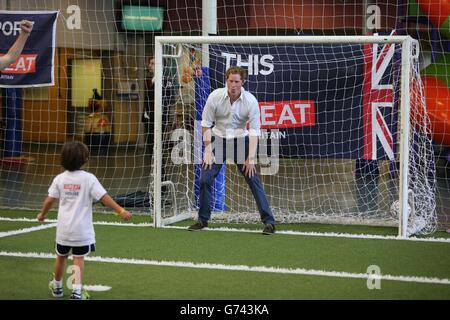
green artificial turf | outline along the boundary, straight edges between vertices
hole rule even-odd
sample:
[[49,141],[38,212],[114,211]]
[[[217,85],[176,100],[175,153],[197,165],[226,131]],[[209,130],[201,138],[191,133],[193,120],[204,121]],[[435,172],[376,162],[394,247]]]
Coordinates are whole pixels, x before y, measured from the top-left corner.
[[[97,250],[91,256],[152,260],[217,264],[221,265],[322,270],[365,274],[369,266],[375,265],[379,267],[382,274],[450,279],[450,243],[342,238],[279,234],[268,236],[253,232],[237,232],[207,231],[189,232],[184,229],[157,229],[150,227],[116,226],[95,225]],[[359,279],[248,271],[200,269],[193,268],[155,265],[140,265],[86,261],[85,283],[111,286],[112,290],[104,292],[90,292],[93,299],[300,299],[450,299],[450,284],[428,284],[381,280],[381,289],[368,290],[366,279]],[[53,271],[53,259],[41,259],[26,257],[10,257],[0,256],[0,299],[51,299],[47,284]],[[55,227],[18,235],[0,238],[0,251],[54,253]],[[0,227],[10,230],[40,225],[40,223],[0,221]],[[120,221],[116,216],[95,214],[94,219],[98,221]],[[350,232],[354,229],[327,226],[331,232]],[[134,216],[132,223],[148,222],[148,216]],[[20,215],[15,211],[16,217],[23,216],[31,217],[27,211]],[[247,228],[260,228],[260,225],[243,226]],[[11,216],[13,212],[6,212],[0,216]],[[297,230],[309,230],[304,226],[298,226]],[[317,226],[308,226],[312,230],[316,231]],[[189,221],[178,225],[189,225]]]

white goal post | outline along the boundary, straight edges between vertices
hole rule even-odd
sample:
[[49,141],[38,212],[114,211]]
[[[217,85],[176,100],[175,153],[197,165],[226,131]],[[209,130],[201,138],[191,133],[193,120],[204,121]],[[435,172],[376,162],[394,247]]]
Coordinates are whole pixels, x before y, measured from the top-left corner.
[[[149,191],[154,196],[153,214],[155,227],[160,227],[169,223],[189,217],[195,218],[196,208],[192,205],[195,201],[188,199],[189,206],[166,219],[162,213],[161,190],[164,183],[162,178],[163,154],[169,154],[172,150],[163,150],[163,126],[162,122],[163,110],[163,49],[166,44],[181,46],[185,45],[191,48],[201,48],[201,44],[247,46],[252,45],[283,46],[314,45],[321,46],[344,45],[379,45],[392,44],[400,54],[398,90],[392,94],[398,93],[398,104],[398,127],[395,125],[398,136],[398,142],[394,141],[393,153],[399,156],[398,178],[395,182],[398,188],[398,202],[386,204],[388,208],[398,207],[393,222],[385,224],[398,226],[398,235],[403,238],[413,234],[431,233],[436,227],[436,216],[434,204],[434,176],[433,165],[427,162],[433,161],[431,142],[429,142],[429,122],[426,116],[426,109],[421,92],[420,76],[417,71],[418,42],[409,36],[157,36],[155,40],[155,132],[153,180]],[[297,157],[287,158],[282,161],[290,166],[289,176],[298,172],[307,164],[299,164]],[[333,165],[339,166],[341,162],[334,163],[320,156],[320,160],[327,164],[327,172],[316,174],[333,175]],[[417,191],[412,190],[411,186],[419,183],[427,188],[425,195],[416,196]],[[303,221],[324,222],[339,222],[335,219],[329,220],[321,213],[316,219],[307,219]],[[280,176],[277,182],[280,188],[294,188],[291,182],[285,183]],[[349,220],[344,213],[340,222],[347,223]],[[339,202],[339,193],[337,192],[332,201]],[[287,203],[297,203],[295,199],[282,200]],[[179,192],[187,197],[193,196],[183,190]],[[227,195],[227,201],[235,201],[232,195]],[[411,101],[411,90],[415,90],[413,94],[415,101]],[[427,202],[424,206],[418,204],[419,200]],[[278,219],[278,212],[274,208],[274,217]],[[316,204],[327,203],[327,201],[317,200]],[[296,192],[302,188],[298,187],[291,197],[296,197]],[[344,188],[346,183],[339,180],[339,184]],[[193,178],[188,178],[186,183],[191,184]],[[177,202],[175,194],[172,209]],[[357,99],[364,100],[364,93]],[[420,121],[415,118],[419,112]],[[411,106],[415,108],[412,115]],[[336,120],[335,126],[341,123]],[[427,168],[422,168],[424,162]],[[269,187],[266,181],[265,187]],[[418,141],[416,146],[414,141]]]

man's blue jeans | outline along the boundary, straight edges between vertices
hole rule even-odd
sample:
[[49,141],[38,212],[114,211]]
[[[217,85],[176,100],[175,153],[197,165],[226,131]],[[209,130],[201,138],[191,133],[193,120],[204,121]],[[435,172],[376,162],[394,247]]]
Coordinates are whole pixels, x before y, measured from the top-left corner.
[[[202,167],[200,178],[200,190],[199,201],[200,205],[198,215],[199,220],[206,222],[210,219],[211,211],[212,192],[215,179],[219,173],[226,159],[233,159],[244,178],[249,186],[254,197],[263,223],[266,224],[275,224],[275,220],[274,218],[261,182],[259,176],[256,174],[250,178],[244,174],[245,167],[244,164],[248,156],[249,138],[245,137],[246,138],[238,138],[230,140],[219,138],[222,141],[215,141],[216,146],[214,150],[216,161],[209,170]],[[230,151],[230,147],[234,152],[231,154],[227,152],[227,146]],[[245,147],[245,154],[244,151],[244,145]]]

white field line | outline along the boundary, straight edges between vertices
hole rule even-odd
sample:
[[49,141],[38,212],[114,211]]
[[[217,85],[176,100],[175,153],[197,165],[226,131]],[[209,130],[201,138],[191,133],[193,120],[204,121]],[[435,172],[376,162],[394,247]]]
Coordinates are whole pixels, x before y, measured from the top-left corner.
[[151,227],[154,225],[151,223],[126,223],[116,222],[98,221],[94,221],[93,224],[96,225],[118,226],[123,227]]
[[0,232],[0,238],[2,238],[15,235],[28,233],[32,232],[46,229],[56,227],[56,223],[53,223],[49,224],[44,224],[39,226],[14,230],[2,232]]
[[[84,259],[88,261],[111,263],[137,265],[144,265],[176,267],[202,269],[236,271],[255,272],[282,274],[292,274],[310,276],[320,276],[340,278],[346,278],[370,280],[381,280],[405,282],[450,285],[450,279],[442,279],[435,277],[400,276],[390,275],[362,273],[356,273],[308,269],[300,268],[283,268],[260,266],[234,265],[203,263],[186,262],[182,261],[163,261],[140,259],[116,258],[111,257],[89,256]],[[57,255],[49,253],[25,252],[14,252],[0,251],[0,256],[11,257],[37,258],[46,259],[54,259]]]
[[88,291],[97,291],[95,292],[106,291],[111,290],[112,287],[104,285],[84,285],[83,283],[83,288],[84,288]]
[[[450,243],[450,238],[421,238],[415,237],[403,238],[395,236],[378,235],[362,234],[338,233],[328,232],[320,233],[322,232],[308,232],[285,230],[277,230],[276,234],[309,236],[326,237],[350,238],[355,239],[363,239],[386,240],[415,241],[422,242],[433,242]],[[249,229],[238,228],[216,227],[211,228],[209,227],[199,231],[194,232],[213,231],[218,231],[227,232],[231,231],[235,232],[254,233],[261,233],[261,230]],[[186,229],[186,227],[176,226],[164,226],[164,228],[175,229]]]
[[[277,234],[306,236],[327,237],[347,238],[354,239],[362,239],[385,240],[410,241],[423,242],[427,242],[450,243],[450,238],[436,238],[432,237],[426,238],[411,237],[407,238],[403,238],[396,236],[377,235],[365,234],[338,233],[328,232],[308,232],[285,230],[280,230],[275,232]],[[153,227],[153,223],[124,223],[118,222],[96,221],[93,225],[102,225],[126,227]],[[261,230],[237,228],[215,227],[203,229],[205,231],[240,232],[249,233],[261,233]],[[0,221],[32,222],[38,223],[37,219],[0,217]],[[188,227],[176,226],[165,226],[162,228],[173,229],[185,229]],[[45,222],[56,222],[56,219],[46,219]]]
[[[149,227],[154,225],[151,223],[126,223],[116,222],[100,221],[96,221],[95,220],[94,225],[99,225],[120,226],[141,227]],[[22,218],[18,218],[0,217],[0,221],[22,222],[29,222],[42,223],[37,220],[38,219]],[[57,222],[57,220],[55,219],[46,219],[45,222]]]

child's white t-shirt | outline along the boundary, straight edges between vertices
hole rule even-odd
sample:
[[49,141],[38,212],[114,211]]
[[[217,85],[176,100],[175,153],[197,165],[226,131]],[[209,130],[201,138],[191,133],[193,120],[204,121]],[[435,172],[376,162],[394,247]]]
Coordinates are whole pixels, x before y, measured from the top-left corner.
[[57,222],[56,243],[68,246],[83,246],[95,243],[95,234],[92,219],[92,204],[93,200],[98,201],[107,193],[96,177],[92,174],[82,170],[66,171],[55,177],[48,191],[49,196],[55,198],[59,198],[59,205]]

